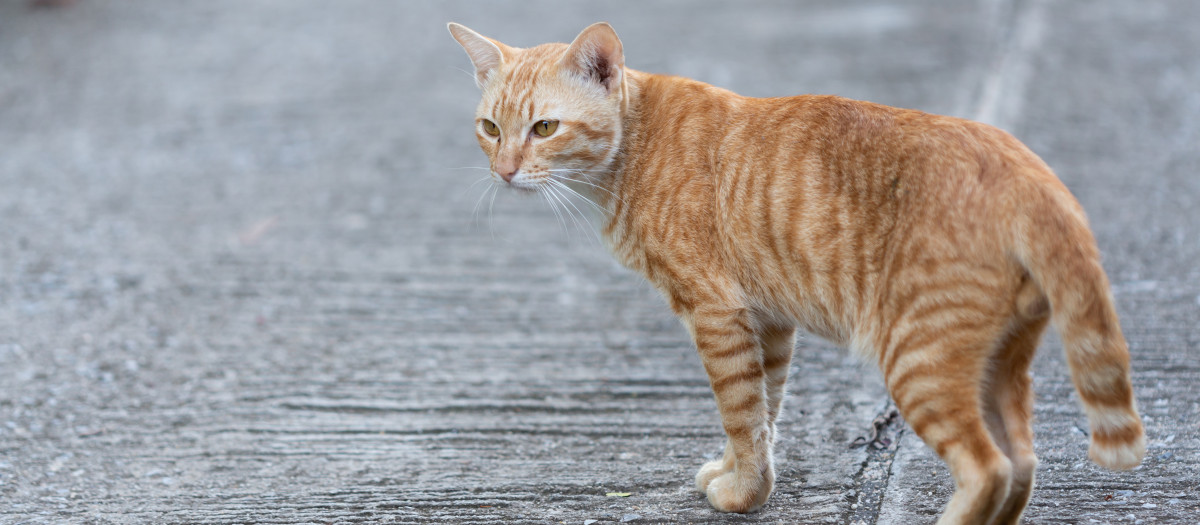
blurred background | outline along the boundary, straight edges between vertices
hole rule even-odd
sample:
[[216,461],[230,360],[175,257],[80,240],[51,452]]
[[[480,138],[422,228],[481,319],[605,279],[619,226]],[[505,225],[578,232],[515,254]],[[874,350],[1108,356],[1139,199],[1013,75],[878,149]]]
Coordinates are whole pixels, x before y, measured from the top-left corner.
[[1200,3],[1184,0],[1070,2],[1063,0],[516,2],[229,0],[32,2],[0,0],[0,522],[481,522],[671,521],[897,523],[932,521],[953,485],[936,457],[899,425],[887,449],[849,449],[888,404],[876,374],[818,338],[801,338],[777,453],[779,485],[768,507],[752,517],[717,516],[689,486],[695,468],[718,452],[723,439],[706,378],[685,334],[653,289],[613,262],[593,236],[561,225],[544,202],[503,192],[490,200],[472,127],[477,95],[468,58],[444,28],[453,20],[515,47],[570,40],[592,21],[607,20],[622,37],[629,68],[691,77],[755,97],[826,93],[986,121],[1011,131],[1053,166],[1090,214],[1130,340],[1137,391],[1150,437],[1150,455],[1141,470],[1112,475],[1087,462],[1085,427],[1055,338],[1043,344],[1036,372],[1039,476],[1028,517],[1031,522],[1192,523],[1200,508],[1194,473],[1200,468],[1200,211]]

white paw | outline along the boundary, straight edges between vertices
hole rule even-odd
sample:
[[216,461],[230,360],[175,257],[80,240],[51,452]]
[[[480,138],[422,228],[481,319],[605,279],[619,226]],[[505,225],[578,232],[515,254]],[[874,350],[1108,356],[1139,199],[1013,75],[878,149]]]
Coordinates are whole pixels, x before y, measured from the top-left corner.
[[695,478],[696,487],[699,492],[706,493],[709,485],[713,480],[722,475],[732,471],[733,467],[732,462],[728,462],[723,458],[705,463],[698,472]]
[[746,513],[757,510],[766,502],[773,488],[773,473],[768,470],[763,476],[740,477],[736,470],[722,474],[711,480],[705,491],[709,502],[717,511],[726,512]]

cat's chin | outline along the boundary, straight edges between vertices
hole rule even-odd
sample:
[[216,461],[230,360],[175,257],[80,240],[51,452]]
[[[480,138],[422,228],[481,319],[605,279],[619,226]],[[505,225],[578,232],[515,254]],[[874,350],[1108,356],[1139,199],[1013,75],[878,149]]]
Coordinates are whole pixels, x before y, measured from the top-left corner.
[[505,184],[506,190],[513,191],[523,194],[533,195],[539,193],[539,187],[541,184],[536,182],[528,183],[514,183],[510,182]]
[[519,177],[505,183],[504,185],[506,189],[513,190],[523,193],[530,194],[534,194],[539,193],[541,186],[545,185],[544,177],[535,176],[533,177]]

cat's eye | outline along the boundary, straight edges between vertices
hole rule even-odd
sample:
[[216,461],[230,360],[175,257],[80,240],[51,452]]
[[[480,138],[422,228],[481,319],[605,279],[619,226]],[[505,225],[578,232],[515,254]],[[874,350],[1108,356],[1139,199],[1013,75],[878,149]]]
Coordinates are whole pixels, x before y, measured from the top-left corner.
[[482,119],[482,126],[485,132],[489,135],[495,137],[500,135],[500,131],[495,123],[486,119]]
[[558,121],[543,120],[534,124],[533,130],[538,136],[547,137],[553,134],[556,130],[558,126]]

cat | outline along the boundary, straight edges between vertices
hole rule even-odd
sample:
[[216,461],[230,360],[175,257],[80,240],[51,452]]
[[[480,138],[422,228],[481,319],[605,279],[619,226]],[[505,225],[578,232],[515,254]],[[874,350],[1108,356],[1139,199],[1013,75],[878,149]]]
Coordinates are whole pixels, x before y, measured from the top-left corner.
[[1081,206],[1042,160],[1008,133],[981,123],[831,96],[749,98],[687,78],[650,74],[625,68],[622,43],[611,26],[602,22],[586,27],[571,44],[549,43],[526,49],[507,46],[453,22],[447,27],[471,58],[482,95],[474,128],[496,183],[529,192],[570,186],[604,211],[600,234],[617,259],[656,286],[691,334],[707,373],[727,438],[722,458],[701,466],[694,483],[717,511],[752,512],[766,503],[774,484],[772,445],[798,326],[845,347],[878,366],[894,402],[911,428],[948,464],[957,487],[938,523],[1018,523],[1029,499],[1037,460],[1032,446],[1030,362],[1049,320],[1060,330],[1071,375],[1091,425],[1089,457],[1104,468],[1130,469],[1144,456],[1145,437],[1132,392],[1129,356],[1096,244]]

